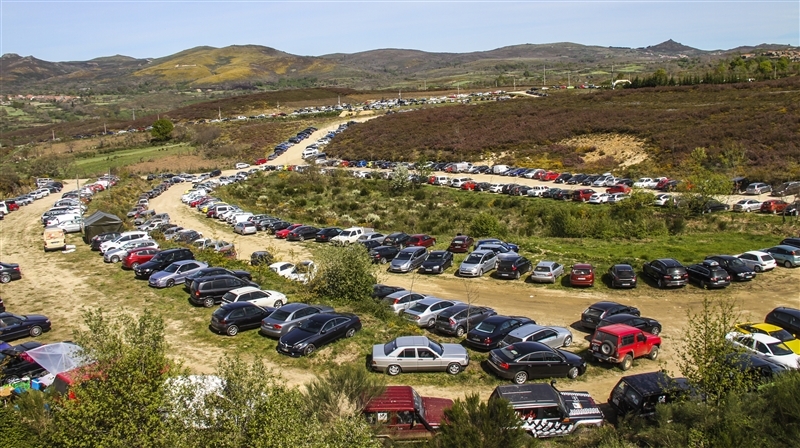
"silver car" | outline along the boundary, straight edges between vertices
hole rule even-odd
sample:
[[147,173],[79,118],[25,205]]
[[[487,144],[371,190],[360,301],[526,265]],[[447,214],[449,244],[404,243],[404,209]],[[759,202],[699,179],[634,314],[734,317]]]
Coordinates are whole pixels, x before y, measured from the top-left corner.
[[399,314],[412,306],[417,302],[424,299],[426,296],[406,290],[401,290],[388,295],[382,299],[382,302],[388,305],[395,313]]
[[298,302],[284,305],[262,320],[260,331],[262,335],[279,338],[308,318],[316,314],[335,312],[332,307],[321,305],[310,305]]
[[207,268],[209,264],[196,260],[181,260],[172,263],[163,270],[155,272],[149,277],[149,285],[160,288],[171,287],[177,284],[184,284],[186,277],[201,269]]
[[105,262],[114,263],[119,262],[126,257],[129,250],[147,247],[160,248],[157,242],[153,240],[139,240],[137,241],[132,241],[124,244],[118,248],[109,250],[104,253],[103,256]]
[[371,368],[376,371],[385,372],[390,375],[397,375],[402,372],[425,371],[445,371],[453,375],[458,374],[469,365],[469,356],[465,348],[459,344],[440,344],[430,340],[424,336],[401,336],[386,344],[377,344],[373,346]]
[[454,300],[448,300],[432,297],[428,297],[417,302],[403,313],[404,318],[410,321],[422,328],[433,328],[438,314],[444,310],[457,304],[462,304],[462,302]]
[[459,276],[472,277],[480,277],[485,273],[496,268],[497,264],[497,254],[492,250],[482,250],[476,250],[469,254],[467,258],[462,262],[457,272]]
[[413,246],[402,249],[392,260],[388,269],[391,272],[396,272],[405,273],[415,270],[421,266],[423,262],[427,259],[428,253],[426,248]]
[[564,273],[564,267],[560,263],[549,261],[542,261],[537,264],[530,276],[530,280],[533,282],[544,282],[555,283],[558,277],[562,276]]
[[569,329],[563,327],[538,325],[533,323],[529,323],[511,331],[504,339],[499,342],[498,349],[518,342],[539,342],[553,348],[569,347],[574,339]]

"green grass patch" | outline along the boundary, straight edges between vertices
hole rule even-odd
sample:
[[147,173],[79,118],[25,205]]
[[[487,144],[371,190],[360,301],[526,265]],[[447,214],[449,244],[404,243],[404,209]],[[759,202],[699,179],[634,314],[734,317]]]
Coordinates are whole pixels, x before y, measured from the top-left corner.
[[169,156],[191,153],[194,149],[185,144],[172,144],[170,145],[136,148],[116,151],[106,154],[98,154],[85,158],[77,159],[74,164],[67,172],[67,177],[82,176],[89,176],[97,174],[106,173],[111,169],[117,169],[140,162],[156,160]]

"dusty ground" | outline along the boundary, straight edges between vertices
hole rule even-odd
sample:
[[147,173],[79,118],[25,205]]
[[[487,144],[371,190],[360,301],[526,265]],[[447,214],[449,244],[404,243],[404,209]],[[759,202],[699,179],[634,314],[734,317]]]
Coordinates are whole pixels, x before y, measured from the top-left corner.
[[559,142],[563,145],[582,148],[596,148],[596,150],[584,153],[583,158],[586,163],[591,163],[606,157],[612,157],[619,162],[621,167],[625,167],[635,165],[640,163],[647,159],[644,142],[634,137],[626,135],[610,134],[593,134],[591,135],[586,135]]

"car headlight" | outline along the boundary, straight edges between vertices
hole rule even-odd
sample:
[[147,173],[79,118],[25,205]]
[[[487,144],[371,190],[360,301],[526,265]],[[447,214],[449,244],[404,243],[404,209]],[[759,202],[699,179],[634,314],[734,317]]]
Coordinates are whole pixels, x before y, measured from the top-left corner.
[[300,342],[302,343],[295,344],[293,347],[297,349],[301,349],[305,348],[308,344],[307,342]]

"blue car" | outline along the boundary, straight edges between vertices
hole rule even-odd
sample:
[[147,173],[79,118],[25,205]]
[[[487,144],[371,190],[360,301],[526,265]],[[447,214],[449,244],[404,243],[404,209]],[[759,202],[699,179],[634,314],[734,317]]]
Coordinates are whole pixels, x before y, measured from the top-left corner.
[[51,329],[51,322],[46,316],[40,315],[17,315],[12,313],[4,312],[0,314],[0,340],[9,341],[30,336],[37,337],[43,333]]
[[767,252],[775,259],[777,263],[782,265],[787,268],[800,266],[800,248],[787,245],[779,245],[765,249],[761,249],[762,252]]

